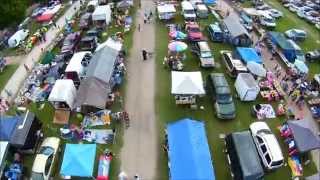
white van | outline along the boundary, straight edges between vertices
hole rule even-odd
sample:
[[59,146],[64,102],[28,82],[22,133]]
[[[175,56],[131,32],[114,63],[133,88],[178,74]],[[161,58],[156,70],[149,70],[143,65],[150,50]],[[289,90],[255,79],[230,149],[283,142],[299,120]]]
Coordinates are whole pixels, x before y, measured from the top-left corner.
[[185,20],[190,21],[190,20],[193,21],[196,19],[196,15],[195,10],[191,3],[188,1],[183,1],[181,2],[182,10],[182,15],[183,15]]
[[208,16],[208,9],[205,4],[197,4],[196,7],[196,13],[199,18],[207,18]]

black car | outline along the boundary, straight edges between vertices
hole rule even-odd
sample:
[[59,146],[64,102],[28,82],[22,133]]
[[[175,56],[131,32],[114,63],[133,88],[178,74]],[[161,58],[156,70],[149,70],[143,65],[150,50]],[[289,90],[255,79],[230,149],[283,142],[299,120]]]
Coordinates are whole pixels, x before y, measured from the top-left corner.
[[86,36],[82,38],[79,44],[79,50],[82,51],[89,51],[93,52],[96,49],[97,45],[97,37],[95,36]]
[[320,49],[315,49],[317,50],[307,52],[305,55],[306,60],[311,61],[313,61],[320,60]]

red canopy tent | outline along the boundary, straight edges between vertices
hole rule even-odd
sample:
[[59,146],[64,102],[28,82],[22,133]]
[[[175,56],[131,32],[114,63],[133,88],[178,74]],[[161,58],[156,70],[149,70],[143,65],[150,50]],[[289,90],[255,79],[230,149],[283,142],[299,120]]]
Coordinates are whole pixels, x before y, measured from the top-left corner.
[[36,20],[39,22],[44,22],[49,21],[53,18],[54,14],[44,14],[42,15],[37,17]]

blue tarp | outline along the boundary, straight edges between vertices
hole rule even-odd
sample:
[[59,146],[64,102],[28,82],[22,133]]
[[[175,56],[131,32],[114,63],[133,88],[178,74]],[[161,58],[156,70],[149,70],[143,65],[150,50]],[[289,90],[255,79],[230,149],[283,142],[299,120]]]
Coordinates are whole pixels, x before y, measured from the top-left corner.
[[249,62],[249,61],[253,61],[257,63],[262,64],[262,60],[260,56],[259,56],[254,48],[237,47],[237,54],[241,57],[239,57],[245,64]]
[[92,177],[93,175],[93,171],[95,158],[96,150],[96,144],[66,144],[63,160],[61,167],[60,174],[64,176],[88,177]]
[[17,122],[20,121],[21,118],[18,116],[3,116],[5,117],[0,117],[0,140],[3,141],[10,141],[11,138],[14,131],[16,127]]
[[168,154],[170,162],[170,174],[171,180],[193,179],[210,180],[215,180],[214,170],[212,162],[209,148],[205,131],[204,123],[197,121],[189,119],[184,119],[167,125],[167,130],[169,150]]

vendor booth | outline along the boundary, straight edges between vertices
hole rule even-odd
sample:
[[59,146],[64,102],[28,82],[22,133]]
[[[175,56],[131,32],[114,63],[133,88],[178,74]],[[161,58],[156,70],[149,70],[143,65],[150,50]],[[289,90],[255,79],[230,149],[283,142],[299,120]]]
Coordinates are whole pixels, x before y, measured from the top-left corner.
[[259,93],[260,89],[258,84],[255,80],[251,74],[247,73],[239,73],[235,82],[235,88],[239,97],[241,101],[254,101]]
[[236,56],[242,61],[246,64],[251,61],[256,62],[254,63],[262,64],[262,60],[260,56],[259,56],[254,48],[237,47],[236,52]]
[[90,51],[82,51],[74,54],[73,55],[67,66],[65,70],[65,76],[68,80],[69,79],[73,80],[74,84],[78,86],[80,84],[80,80],[84,77],[85,71],[85,67],[87,67],[91,58],[92,55]]
[[174,18],[175,14],[176,14],[176,10],[173,4],[161,4],[157,6],[157,10],[159,19],[162,20],[169,20],[173,18]]
[[186,72],[172,71],[172,75],[171,92],[175,96],[175,100],[176,104],[196,104],[196,96],[201,95],[205,95],[205,91],[203,87],[203,81],[202,77],[201,72]]
[[65,177],[77,177],[86,177],[88,178],[93,177],[93,172],[96,153],[96,145],[94,144],[66,144],[62,163],[60,171],[60,174]]
[[92,19],[94,23],[95,23],[97,27],[103,29],[108,25],[110,24],[111,20],[111,10],[110,5],[104,5],[102,6],[97,6],[92,14]]
[[188,119],[183,119],[176,122],[171,123],[167,125],[167,143],[169,151],[168,150],[169,168],[169,175],[171,180],[190,179],[206,179],[215,180],[214,170],[209,147],[207,140],[205,129],[205,124],[199,121]]
[[53,105],[55,109],[54,123],[61,124],[67,124],[69,119],[71,109],[75,108],[74,107],[74,103],[76,96],[76,89],[72,80],[66,79],[61,79],[56,81],[50,94],[48,99]]
[[7,154],[9,147],[9,142],[7,141],[0,141],[0,178],[1,178],[5,167]]

